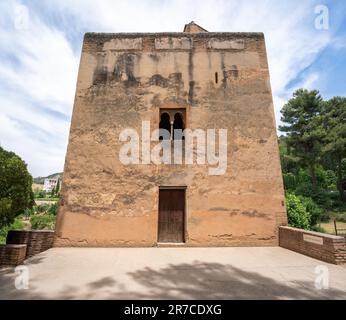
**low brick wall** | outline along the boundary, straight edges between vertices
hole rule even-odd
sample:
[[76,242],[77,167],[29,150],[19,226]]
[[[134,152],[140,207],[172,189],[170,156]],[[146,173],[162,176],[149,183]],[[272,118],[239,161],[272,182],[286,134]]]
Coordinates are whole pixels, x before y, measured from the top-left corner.
[[335,264],[346,264],[346,239],[343,237],[324,234],[290,227],[283,226],[279,228],[279,245],[284,248],[327,262]]
[[24,244],[15,244],[7,245],[9,244],[5,245],[0,245],[0,266],[14,266],[22,264],[26,258],[26,247],[28,247]]
[[26,258],[28,258],[46,250],[47,250],[53,246],[54,235],[54,231],[49,231],[31,230],[25,231],[27,230],[12,230],[8,232],[7,237],[6,244],[26,244],[27,246],[26,254]]

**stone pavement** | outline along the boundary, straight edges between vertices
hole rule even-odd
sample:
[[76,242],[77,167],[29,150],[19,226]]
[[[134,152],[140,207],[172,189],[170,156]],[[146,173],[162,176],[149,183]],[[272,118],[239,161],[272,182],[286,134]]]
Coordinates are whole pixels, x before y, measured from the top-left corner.
[[[54,248],[28,259],[25,264],[29,272],[29,288],[25,290],[17,290],[14,285],[17,276],[14,272],[14,268],[0,269],[0,299],[7,299],[346,299],[346,267],[328,264],[279,247],[262,247],[240,248],[232,247],[230,248]],[[315,289],[316,266],[326,266],[329,274],[329,289]]]

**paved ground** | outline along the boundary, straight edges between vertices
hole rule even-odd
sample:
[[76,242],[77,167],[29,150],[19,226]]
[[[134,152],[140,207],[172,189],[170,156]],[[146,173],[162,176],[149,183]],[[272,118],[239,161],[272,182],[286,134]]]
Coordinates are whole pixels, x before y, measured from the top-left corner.
[[[346,268],[325,263],[279,247],[262,248],[53,248],[26,261],[30,277],[29,290],[17,290],[14,286],[16,275],[13,268],[0,270],[0,299],[44,299],[48,298],[69,299],[196,299],[346,299]],[[315,268],[319,265],[327,266],[329,271],[329,289],[319,290],[315,289]]]

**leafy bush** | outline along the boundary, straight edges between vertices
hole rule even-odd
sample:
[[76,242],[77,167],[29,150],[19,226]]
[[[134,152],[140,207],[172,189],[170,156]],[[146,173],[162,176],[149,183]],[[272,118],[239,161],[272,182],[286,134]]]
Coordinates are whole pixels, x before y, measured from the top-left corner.
[[30,218],[31,227],[32,229],[37,230],[44,230],[42,229],[54,230],[55,228],[56,217],[53,215],[35,215]]
[[313,229],[321,219],[323,211],[311,198],[293,194],[294,193],[286,193],[286,198],[288,214],[289,224],[293,226],[305,229]]
[[320,222],[321,214],[322,216],[323,211],[313,200],[313,199],[307,197],[299,196],[300,201],[301,201],[304,206],[306,211],[307,211],[310,216],[310,225],[313,226]]
[[34,207],[32,208],[27,208],[24,212],[23,216],[28,217],[29,217],[35,214],[35,210]]
[[50,206],[49,204],[42,204],[35,207],[35,213],[37,214],[46,213],[48,210]]
[[43,190],[38,190],[40,191],[36,191],[34,194],[34,197],[37,198],[45,198],[46,196],[46,192]]
[[34,207],[34,214],[31,215],[30,221],[32,229],[39,230],[46,229],[50,230],[54,230],[55,228],[55,224],[58,206],[58,203],[54,203],[52,204],[44,204]]
[[48,214],[56,216],[57,214],[58,206],[58,202],[57,202],[55,203],[54,203],[50,205],[49,206],[48,210],[47,211]]
[[5,244],[8,231],[11,230],[20,230],[24,228],[24,225],[22,221],[18,218],[16,218],[13,223],[2,227],[0,230],[0,244]]
[[56,215],[57,213],[58,205],[57,201],[56,203],[48,204],[42,204],[34,207],[33,210],[33,214],[38,214],[36,215],[45,214]]
[[306,207],[302,201],[299,197],[293,194],[287,192],[286,197],[286,201],[288,220],[288,224],[293,227],[305,229],[309,229],[310,227],[310,215],[306,209]]

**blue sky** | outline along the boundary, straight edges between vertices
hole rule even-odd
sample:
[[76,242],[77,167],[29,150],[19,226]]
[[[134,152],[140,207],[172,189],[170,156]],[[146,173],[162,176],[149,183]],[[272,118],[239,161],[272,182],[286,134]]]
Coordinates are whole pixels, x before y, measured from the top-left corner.
[[[0,7],[0,145],[19,154],[28,164],[29,170],[33,176],[45,175],[63,170],[83,35],[86,31],[124,32],[182,31],[184,24],[193,20],[210,31],[256,31],[265,32],[277,125],[280,118],[280,109],[297,88],[319,89],[325,99],[337,95],[346,96],[345,76],[346,72],[346,0],[289,0],[285,1],[269,0],[189,0],[149,0],[145,1],[87,0],[52,0],[48,1],[34,0],[2,0]],[[327,30],[316,28],[315,22],[320,16],[314,11],[318,5],[324,5],[329,10],[329,26]]]

